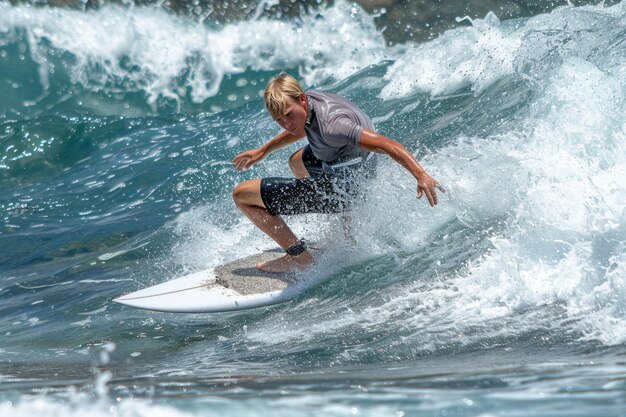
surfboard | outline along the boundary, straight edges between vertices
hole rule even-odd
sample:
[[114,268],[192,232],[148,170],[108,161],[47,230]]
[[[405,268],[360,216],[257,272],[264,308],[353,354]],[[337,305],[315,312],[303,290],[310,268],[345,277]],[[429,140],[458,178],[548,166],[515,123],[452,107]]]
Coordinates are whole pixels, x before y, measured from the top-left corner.
[[181,277],[122,296],[113,300],[117,303],[133,307],[155,311],[185,313],[209,313],[233,311],[265,306],[288,301],[303,292],[311,284],[294,273],[269,273],[258,270],[255,266],[257,262],[262,262],[280,257],[284,252],[279,249],[265,251],[210,269],[205,270]]

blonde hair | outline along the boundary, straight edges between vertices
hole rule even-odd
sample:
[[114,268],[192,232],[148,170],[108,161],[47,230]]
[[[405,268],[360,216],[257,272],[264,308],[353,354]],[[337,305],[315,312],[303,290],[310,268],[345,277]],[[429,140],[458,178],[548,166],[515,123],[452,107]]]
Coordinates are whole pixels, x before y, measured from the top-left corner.
[[295,78],[284,72],[283,71],[269,82],[264,92],[264,97],[265,105],[272,118],[276,120],[285,113],[287,107],[290,103],[290,99],[297,102],[303,91],[301,87]]

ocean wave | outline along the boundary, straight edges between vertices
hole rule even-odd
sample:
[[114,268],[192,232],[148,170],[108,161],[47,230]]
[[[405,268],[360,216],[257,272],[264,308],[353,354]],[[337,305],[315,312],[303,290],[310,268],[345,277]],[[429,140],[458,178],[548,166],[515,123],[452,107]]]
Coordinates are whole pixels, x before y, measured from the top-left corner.
[[[4,122],[3,127],[20,125],[23,133],[44,125],[100,127],[100,136],[79,135],[90,147],[76,147],[65,132],[51,143],[45,135],[29,145],[26,136],[4,131],[13,148],[3,148],[3,157],[18,148],[25,160],[3,168],[12,179],[2,190],[3,232],[12,243],[3,247],[2,316],[0,324],[10,359],[19,359],[21,345],[33,350],[23,360],[57,355],[48,349],[52,339],[64,356],[83,358],[90,343],[106,336],[119,341],[120,373],[141,374],[152,359],[152,368],[211,372],[251,370],[264,374],[345,366],[359,369],[373,363],[392,364],[500,347],[560,349],[615,346],[626,342],[625,319],[626,168],[626,70],[623,43],[625,6],[562,7],[553,13],[515,22],[500,22],[492,16],[430,42],[411,46],[388,62],[377,54],[341,60],[346,50],[329,52],[323,67],[318,61],[304,62],[311,84],[333,75],[339,82],[324,87],[348,96],[376,120],[378,131],[404,143],[448,190],[435,210],[415,198],[415,180],[390,160],[383,157],[378,179],[353,224],[356,247],[347,242],[340,219],[314,215],[287,219],[299,236],[332,241],[334,249],[311,274],[325,280],[293,301],[273,308],[222,316],[171,316],[112,306],[110,300],[123,293],[257,251],[273,244],[235,210],[230,194],[236,183],[259,176],[290,175],[285,161],[294,149],[281,150],[244,174],[232,170],[229,161],[239,151],[258,146],[278,131],[257,98],[230,111],[168,118],[147,116],[74,119],[69,116]],[[113,7],[83,14],[99,28],[110,17],[125,22],[168,21],[184,40],[194,32],[166,14],[138,9],[129,13]],[[112,74],[120,68],[112,49],[88,38],[64,49],[82,57],[112,57]],[[339,5],[334,13],[351,30],[350,6]],[[330,13],[306,23],[321,32],[329,28]],[[30,15],[51,26],[56,12],[42,9]],[[288,64],[280,59],[263,66],[259,54],[248,61],[262,70]],[[41,155],[28,169],[27,154],[40,144]],[[367,42],[377,45],[377,33],[366,32]],[[302,44],[283,44],[285,50]]]
[[[355,5],[340,2],[333,6],[293,21],[273,19],[263,17],[227,24],[220,28],[211,27],[188,18],[178,17],[155,7],[138,7],[130,8],[108,5],[98,10],[81,11],[58,8],[18,6],[0,3],[0,45],[3,49],[2,59],[12,65],[24,59],[30,61],[27,72],[36,76],[36,82],[14,81],[16,90],[25,89],[20,96],[37,89],[40,95],[32,98],[27,106],[45,106],[42,96],[57,95],[58,90],[86,96],[75,100],[77,105],[106,113],[108,105],[125,115],[124,106],[115,104],[116,99],[125,102],[126,113],[133,104],[133,93],[140,93],[153,111],[172,109],[176,111],[194,109],[209,99],[220,94],[221,98],[205,104],[208,110],[234,106],[257,98],[264,85],[264,72],[291,69],[309,85],[330,80],[340,80],[360,69],[383,60],[387,53],[381,33],[376,30],[371,16]],[[248,71],[262,74],[250,78],[241,75]],[[13,102],[14,110],[22,109],[26,104]],[[89,101],[104,102],[90,106]],[[100,93],[95,97],[85,93]],[[19,77],[13,72],[11,78]]]

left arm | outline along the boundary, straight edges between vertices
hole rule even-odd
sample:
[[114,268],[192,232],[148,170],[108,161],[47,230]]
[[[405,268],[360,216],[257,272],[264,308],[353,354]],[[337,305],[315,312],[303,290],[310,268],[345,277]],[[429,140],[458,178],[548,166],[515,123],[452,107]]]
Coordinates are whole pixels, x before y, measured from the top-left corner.
[[381,135],[369,129],[364,129],[360,139],[360,144],[362,148],[368,151],[386,154],[401,165],[414,176],[418,183],[418,188],[417,195],[419,199],[425,194],[431,206],[436,206],[437,200],[436,188],[445,193],[445,189],[421,167],[413,155],[401,144],[396,141]]

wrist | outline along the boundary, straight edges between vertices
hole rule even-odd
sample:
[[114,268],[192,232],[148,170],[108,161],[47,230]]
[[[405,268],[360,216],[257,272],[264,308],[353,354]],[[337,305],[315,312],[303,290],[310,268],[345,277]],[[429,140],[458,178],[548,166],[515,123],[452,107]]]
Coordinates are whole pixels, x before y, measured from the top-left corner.
[[428,177],[428,174],[422,169],[421,168],[420,170],[413,172],[413,174],[415,178],[418,182],[422,181],[425,177]]

